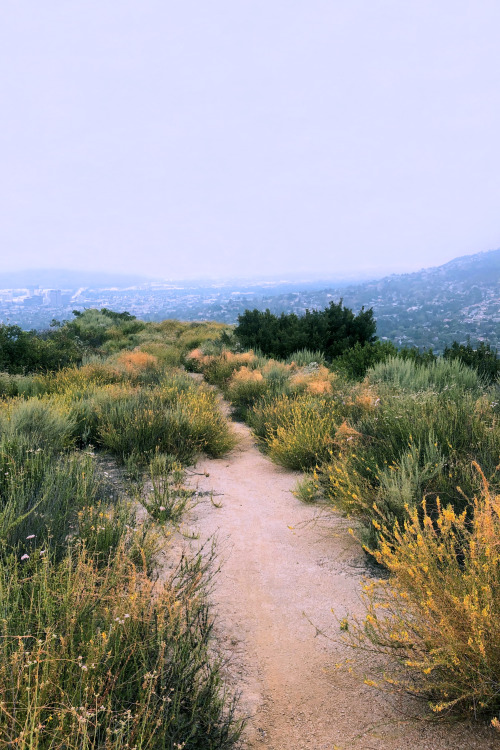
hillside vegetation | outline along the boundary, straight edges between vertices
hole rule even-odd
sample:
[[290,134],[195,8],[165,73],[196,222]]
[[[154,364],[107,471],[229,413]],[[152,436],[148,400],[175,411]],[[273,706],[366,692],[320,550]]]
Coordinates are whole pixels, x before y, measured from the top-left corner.
[[340,624],[353,648],[370,648],[393,657],[396,670],[377,679],[367,679],[368,684],[383,684],[424,696],[437,714],[453,710],[467,714],[496,716],[500,708],[500,458],[500,392],[498,382],[492,383],[457,358],[392,356],[370,368],[363,379],[349,379],[336,358],[328,367],[322,352],[299,351],[282,361],[250,351],[217,347],[212,343],[191,351],[187,366],[203,373],[209,382],[220,386],[237,414],[247,421],[269,457],[285,467],[305,472],[296,492],[305,502],[325,501],[352,518],[355,531],[369,556],[389,572],[389,579],[369,583],[364,590],[367,612],[364,622],[345,620]]
[[263,312],[267,309],[278,318],[282,313],[303,316],[307,310],[320,310],[341,300],[352,310],[373,309],[380,339],[397,345],[430,349],[440,354],[455,341],[465,345],[468,339],[488,342],[494,348],[500,348],[500,249],[461,257],[439,267],[423,269],[414,273],[396,274],[364,283],[337,285],[326,280],[322,285],[297,282],[284,292],[279,285],[251,292],[246,287],[243,294],[223,294],[217,289],[218,300],[213,302],[215,289],[196,305],[183,303],[181,299],[169,301],[169,314],[189,319],[202,315],[206,318],[232,323],[249,308]]
[[[0,746],[33,750],[91,748],[158,748],[204,750],[234,747],[241,729],[233,717],[233,703],[226,698],[218,663],[210,653],[212,619],[205,594],[211,575],[211,552],[177,559],[168,543],[192,496],[183,486],[184,466],[202,452],[218,457],[233,446],[233,439],[212,391],[177,369],[184,351],[221,332],[220,327],[185,325],[173,322],[149,326],[109,312],[88,311],[55,341],[82,364],[50,369],[46,357],[30,360],[34,373],[21,375],[12,356],[10,372],[0,376],[0,580],[2,613],[0,647]],[[4,363],[11,354],[3,349]]]
[[[373,649],[394,658],[395,670],[366,681],[422,695],[436,713],[456,712],[495,719],[500,709],[500,396],[497,353],[488,346],[453,345],[446,358],[373,341],[374,332],[368,324],[363,340],[350,340],[342,325],[332,331],[342,344],[333,353],[318,336],[316,352],[304,348],[277,359],[244,347],[231,328],[218,324],[148,323],[103,309],[86,311],[45,338],[60,358],[19,367],[8,346],[28,344],[16,334],[0,352],[7,372],[0,376],[0,485],[3,518],[0,554],[4,630],[0,646],[1,686],[0,743],[26,748],[148,746],[155,731],[160,747],[230,748],[240,734],[221,686],[218,664],[209,656],[210,621],[204,591],[210,573],[203,558],[186,559],[164,585],[155,580],[159,552],[190,500],[182,484],[183,467],[201,452],[220,457],[234,445],[213,389],[190,378],[182,368],[202,373],[208,384],[220,387],[237,415],[248,422],[264,451],[279,465],[305,473],[295,493],[306,502],[324,502],[352,518],[353,533],[385,574],[365,586],[366,619],[339,623],[353,648]],[[102,454],[124,466],[124,491],[112,487],[101,468]],[[137,517],[137,500],[144,509]]]

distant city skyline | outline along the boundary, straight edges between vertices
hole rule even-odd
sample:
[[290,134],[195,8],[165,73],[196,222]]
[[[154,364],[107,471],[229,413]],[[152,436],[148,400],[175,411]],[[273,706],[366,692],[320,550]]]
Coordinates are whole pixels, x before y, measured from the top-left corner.
[[210,3],[123,0],[119,3],[78,0],[69,3],[24,1],[0,7],[0,97],[2,102],[0,200],[0,271],[46,267],[130,273],[171,279],[277,277],[373,277],[440,265],[456,257],[499,247],[500,133],[500,4],[494,0],[441,0],[372,0],[316,0],[294,4],[279,0],[214,0]]

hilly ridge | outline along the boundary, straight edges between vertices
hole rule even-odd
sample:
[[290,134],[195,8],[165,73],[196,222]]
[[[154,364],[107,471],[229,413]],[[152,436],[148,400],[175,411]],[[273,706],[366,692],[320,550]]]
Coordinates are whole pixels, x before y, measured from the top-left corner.
[[301,314],[306,310],[325,307],[330,301],[342,298],[345,305],[356,310],[373,307],[377,324],[377,333],[380,338],[392,341],[397,345],[432,347],[437,353],[456,340],[464,343],[468,337],[474,342],[483,340],[498,348],[500,344],[500,249],[457,258],[441,266],[406,274],[393,275],[377,280],[340,288],[327,287],[323,289],[284,294],[270,294],[260,297],[231,300],[222,312],[219,306],[207,305],[204,312],[207,318],[213,317],[226,322],[234,322],[238,314],[245,308],[270,309],[273,313],[290,312]]
[[419,272],[390,277],[346,290],[344,296],[346,304],[374,307],[379,336],[388,338],[396,343],[432,347],[439,351],[454,340],[463,341],[468,337],[474,340],[485,340],[496,346],[500,343],[500,249],[458,258],[442,266],[423,270]]
[[33,286],[59,288],[63,290],[60,307],[55,308],[43,303],[42,296],[26,300],[27,289],[0,296],[0,322],[15,323],[26,329],[46,329],[53,318],[70,319],[74,308],[106,307],[117,312],[126,310],[144,320],[159,321],[169,318],[187,321],[211,320],[233,324],[246,309],[270,310],[276,314],[293,312],[301,316],[307,309],[323,309],[332,301],[343,299],[345,305],[357,311],[362,307],[373,308],[377,324],[377,334],[383,340],[390,340],[397,345],[432,348],[437,354],[454,341],[465,343],[469,336],[473,344],[482,340],[500,348],[500,249],[457,258],[443,265],[414,272],[388,276],[375,280],[346,283],[328,278],[311,281],[246,280],[163,282],[150,278],[109,273],[44,270],[0,274],[0,287]]

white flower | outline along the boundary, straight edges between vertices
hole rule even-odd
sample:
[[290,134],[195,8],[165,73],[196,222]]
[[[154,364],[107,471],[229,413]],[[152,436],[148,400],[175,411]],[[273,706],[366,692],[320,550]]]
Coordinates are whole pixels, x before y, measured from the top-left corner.
[[163,506],[160,506],[159,509],[160,511],[164,511],[167,509]]
[[29,540],[30,539],[36,538],[35,537],[36,535],[34,534],[30,534],[32,535],[29,535],[25,538]]
[[23,560],[21,561],[27,560],[29,559],[29,555],[27,554],[23,554],[25,555],[22,555],[20,559]]

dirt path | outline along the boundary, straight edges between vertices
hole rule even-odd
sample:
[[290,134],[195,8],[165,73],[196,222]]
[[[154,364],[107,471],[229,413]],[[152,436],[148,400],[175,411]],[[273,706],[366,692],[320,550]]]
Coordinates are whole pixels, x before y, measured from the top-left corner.
[[216,535],[222,564],[213,595],[217,620],[218,647],[228,660],[227,677],[231,686],[241,692],[241,710],[250,717],[245,735],[244,748],[275,750],[356,750],[407,750],[412,747],[424,750],[469,750],[499,747],[493,732],[482,727],[438,726],[414,718],[420,708],[406,699],[388,696],[364,685],[361,679],[334,665],[354,653],[316,633],[316,627],[338,637],[339,631],[330,608],[341,618],[345,613],[360,612],[359,593],[361,578],[367,574],[364,557],[347,532],[344,520],[332,515],[310,524],[319,511],[298,501],[291,493],[298,476],[273,465],[257,448],[247,427],[238,423],[234,425],[240,443],[230,456],[219,460],[202,460],[195,469],[209,476],[193,476],[192,481],[201,491],[214,491],[220,509],[208,501],[196,506],[193,525],[200,534],[199,544]]

